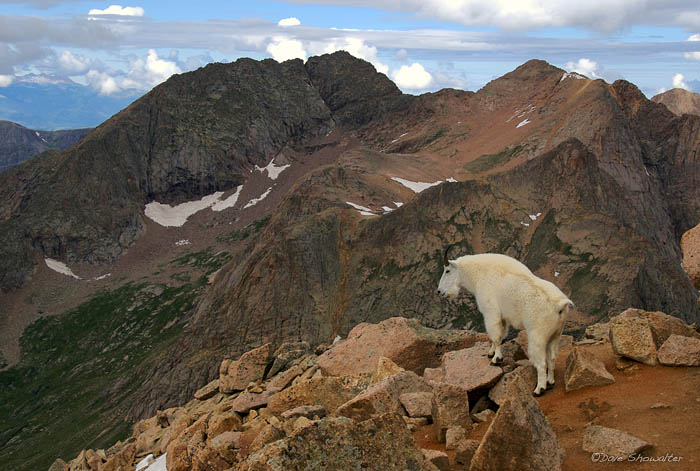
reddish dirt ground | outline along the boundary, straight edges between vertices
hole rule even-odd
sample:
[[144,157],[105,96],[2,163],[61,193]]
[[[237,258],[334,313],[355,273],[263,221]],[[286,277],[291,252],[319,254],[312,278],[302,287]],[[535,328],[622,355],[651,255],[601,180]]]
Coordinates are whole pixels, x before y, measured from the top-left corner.
[[[563,386],[566,360],[573,347],[563,349],[558,359],[555,377],[557,383],[555,388],[537,400],[565,451],[564,470],[576,471],[612,469],[619,470],[665,470],[692,471],[700,469],[700,367],[681,367],[649,366],[634,362],[623,362],[632,366],[622,371],[615,367],[619,357],[614,354],[609,343],[583,346],[601,360],[616,380],[615,384],[599,387],[589,387],[566,393]],[[674,462],[594,462],[590,453],[583,451],[582,445],[585,426],[592,423],[618,429],[651,443],[654,447],[642,453],[643,459],[653,459],[670,455],[681,459]],[[435,443],[432,437],[432,426],[421,427],[414,435],[420,447],[446,451],[444,445]],[[469,438],[480,440],[487,430],[489,423],[474,425]],[[454,452],[447,451],[452,464],[452,471],[466,469],[454,463]]]

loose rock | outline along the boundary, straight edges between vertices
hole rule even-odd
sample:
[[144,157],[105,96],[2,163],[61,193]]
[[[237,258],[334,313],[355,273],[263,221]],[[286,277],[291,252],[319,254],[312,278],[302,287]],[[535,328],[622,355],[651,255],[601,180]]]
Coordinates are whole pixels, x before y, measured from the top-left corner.
[[614,378],[606,369],[603,363],[599,360],[590,352],[577,347],[572,352],[567,359],[565,374],[565,388],[567,392],[590,386],[601,386],[611,384],[615,382]]
[[597,425],[586,426],[583,441],[583,449],[591,453],[603,453],[609,456],[619,457],[625,459],[632,455],[637,454],[646,449],[651,448],[651,444],[622,431]]

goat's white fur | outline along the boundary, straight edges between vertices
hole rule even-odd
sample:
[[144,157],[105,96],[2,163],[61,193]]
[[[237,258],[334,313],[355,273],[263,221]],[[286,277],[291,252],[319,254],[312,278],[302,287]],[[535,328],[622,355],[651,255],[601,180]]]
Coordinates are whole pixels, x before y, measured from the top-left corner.
[[536,276],[523,264],[514,258],[500,254],[480,254],[463,256],[455,260],[450,260],[444,269],[438,288],[438,293],[443,296],[456,297],[461,289],[465,289],[474,295],[479,309],[483,315],[487,333],[492,343],[489,355],[493,354],[492,364],[502,361],[501,342],[506,334],[508,325],[520,330],[525,329],[528,337],[528,357],[537,370],[537,385],[533,393],[540,396],[548,386],[554,385],[554,366],[559,347],[559,340],[568,311],[574,307],[573,303],[552,283]]

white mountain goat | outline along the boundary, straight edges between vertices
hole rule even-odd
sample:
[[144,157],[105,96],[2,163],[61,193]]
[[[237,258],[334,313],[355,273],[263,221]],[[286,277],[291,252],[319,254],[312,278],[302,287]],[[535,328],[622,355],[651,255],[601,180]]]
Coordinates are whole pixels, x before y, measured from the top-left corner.
[[448,260],[446,251],[444,257],[444,269],[438,288],[438,295],[455,298],[462,287],[474,295],[479,309],[483,315],[487,333],[492,343],[489,354],[492,363],[497,364],[502,360],[501,343],[510,325],[519,330],[525,329],[528,337],[528,357],[537,370],[537,385],[533,393],[538,397],[549,387],[554,385],[554,366],[559,347],[559,340],[567,313],[575,305],[555,285],[534,275],[524,264],[509,256],[498,254],[483,254],[462,256],[454,260]]

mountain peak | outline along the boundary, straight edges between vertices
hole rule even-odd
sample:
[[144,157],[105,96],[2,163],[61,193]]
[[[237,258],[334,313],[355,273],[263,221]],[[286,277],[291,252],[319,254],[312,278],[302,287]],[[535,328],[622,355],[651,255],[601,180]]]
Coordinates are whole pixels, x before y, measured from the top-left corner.
[[650,99],[655,102],[663,104],[673,113],[677,115],[688,114],[700,115],[700,94],[691,92],[687,90],[678,88],[675,88],[659,94]]

